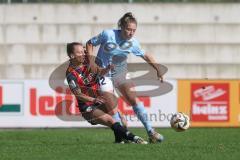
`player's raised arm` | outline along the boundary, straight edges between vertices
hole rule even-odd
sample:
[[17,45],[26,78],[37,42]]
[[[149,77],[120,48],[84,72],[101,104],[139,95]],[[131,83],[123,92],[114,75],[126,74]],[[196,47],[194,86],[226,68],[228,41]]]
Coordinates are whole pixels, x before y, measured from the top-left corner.
[[92,44],[90,40],[86,43],[86,55],[87,55],[91,65],[91,63],[95,63],[95,56],[93,54],[93,50],[94,46]]
[[149,54],[145,53],[142,57],[146,62],[154,68],[157,72],[157,76],[160,81],[163,82],[163,77],[160,71],[160,67],[159,66],[156,62],[154,58]]
[[104,30],[102,33],[98,34],[98,35],[93,37],[89,40],[88,41],[86,44],[86,53],[89,59],[91,68],[92,70],[96,71],[96,68],[97,66],[95,62],[95,56],[93,52],[94,52],[94,47],[95,47],[99,45],[105,41],[106,41],[106,34]]
[[91,41],[88,41],[86,44],[86,54],[89,60],[89,63],[91,68],[93,72],[97,72],[97,66],[95,62],[95,57],[93,51],[94,46],[92,45]]

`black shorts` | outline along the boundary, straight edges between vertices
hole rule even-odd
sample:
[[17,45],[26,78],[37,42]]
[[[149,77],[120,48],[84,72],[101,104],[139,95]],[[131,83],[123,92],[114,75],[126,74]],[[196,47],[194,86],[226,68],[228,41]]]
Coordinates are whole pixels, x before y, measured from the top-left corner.
[[94,125],[98,125],[97,124],[94,118],[92,118],[92,112],[99,107],[99,104],[96,104],[92,105],[79,105],[79,107],[78,107],[81,113],[85,120],[87,120],[90,124]]
[[91,112],[98,107],[96,106],[98,105],[79,105],[78,107],[81,113],[90,112]]

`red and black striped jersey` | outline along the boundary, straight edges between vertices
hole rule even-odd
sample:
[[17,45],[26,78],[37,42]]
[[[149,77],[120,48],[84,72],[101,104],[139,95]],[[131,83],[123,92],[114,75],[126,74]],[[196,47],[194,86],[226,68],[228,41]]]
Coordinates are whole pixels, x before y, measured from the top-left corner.
[[[99,75],[95,73],[91,72],[91,69],[89,65],[85,64],[80,65],[76,67],[75,67],[70,63],[68,68],[66,72],[66,76],[68,83],[69,86],[73,93],[75,91],[80,89],[82,94],[84,94],[88,96],[96,98],[99,94],[100,85],[99,84]],[[78,100],[78,104],[80,108],[83,105],[93,105],[93,102],[85,102]]]

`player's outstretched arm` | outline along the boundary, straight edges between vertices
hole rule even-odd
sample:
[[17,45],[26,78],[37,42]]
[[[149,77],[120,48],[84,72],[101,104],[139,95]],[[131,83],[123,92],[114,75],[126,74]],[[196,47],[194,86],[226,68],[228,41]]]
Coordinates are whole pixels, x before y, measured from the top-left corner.
[[143,57],[143,59],[157,71],[157,76],[160,81],[163,82],[163,77],[160,71],[159,65],[158,65],[153,57],[149,54],[145,53]]
[[89,40],[86,44],[86,54],[88,57],[90,66],[93,72],[97,72],[97,66],[95,62],[95,57],[93,51],[94,46],[92,44]]
[[72,90],[73,94],[75,95],[78,100],[85,102],[94,102],[94,100],[95,98],[88,96],[82,93],[81,94],[81,89],[75,89],[77,90]]
[[99,96],[96,98],[89,96],[85,94],[81,93],[81,89],[76,89],[78,90],[74,90],[73,93],[76,97],[78,100],[85,102],[91,102],[100,104],[104,104],[105,102],[105,100],[100,96]]
[[[90,61],[90,62],[95,62],[95,60],[93,54],[93,48],[94,48],[90,41],[89,40],[86,44],[86,53]],[[94,61],[92,61],[92,60],[93,60]]]

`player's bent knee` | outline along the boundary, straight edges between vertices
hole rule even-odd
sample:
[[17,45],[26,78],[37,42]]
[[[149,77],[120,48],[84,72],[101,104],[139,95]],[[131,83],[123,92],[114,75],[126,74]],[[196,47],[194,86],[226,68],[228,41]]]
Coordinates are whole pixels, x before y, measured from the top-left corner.
[[109,111],[108,114],[112,116],[118,112],[118,110],[119,109],[115,108],[114,109]]
[[129,99],[128,101],[131,106],[136,106],[137,105],[137,101],[134,97],[133,99]]
[[97,119],[100,123],[101,124],[111,127],[114,123],[115,121],[114,120],[110,115],[106,114],[102,116]]

